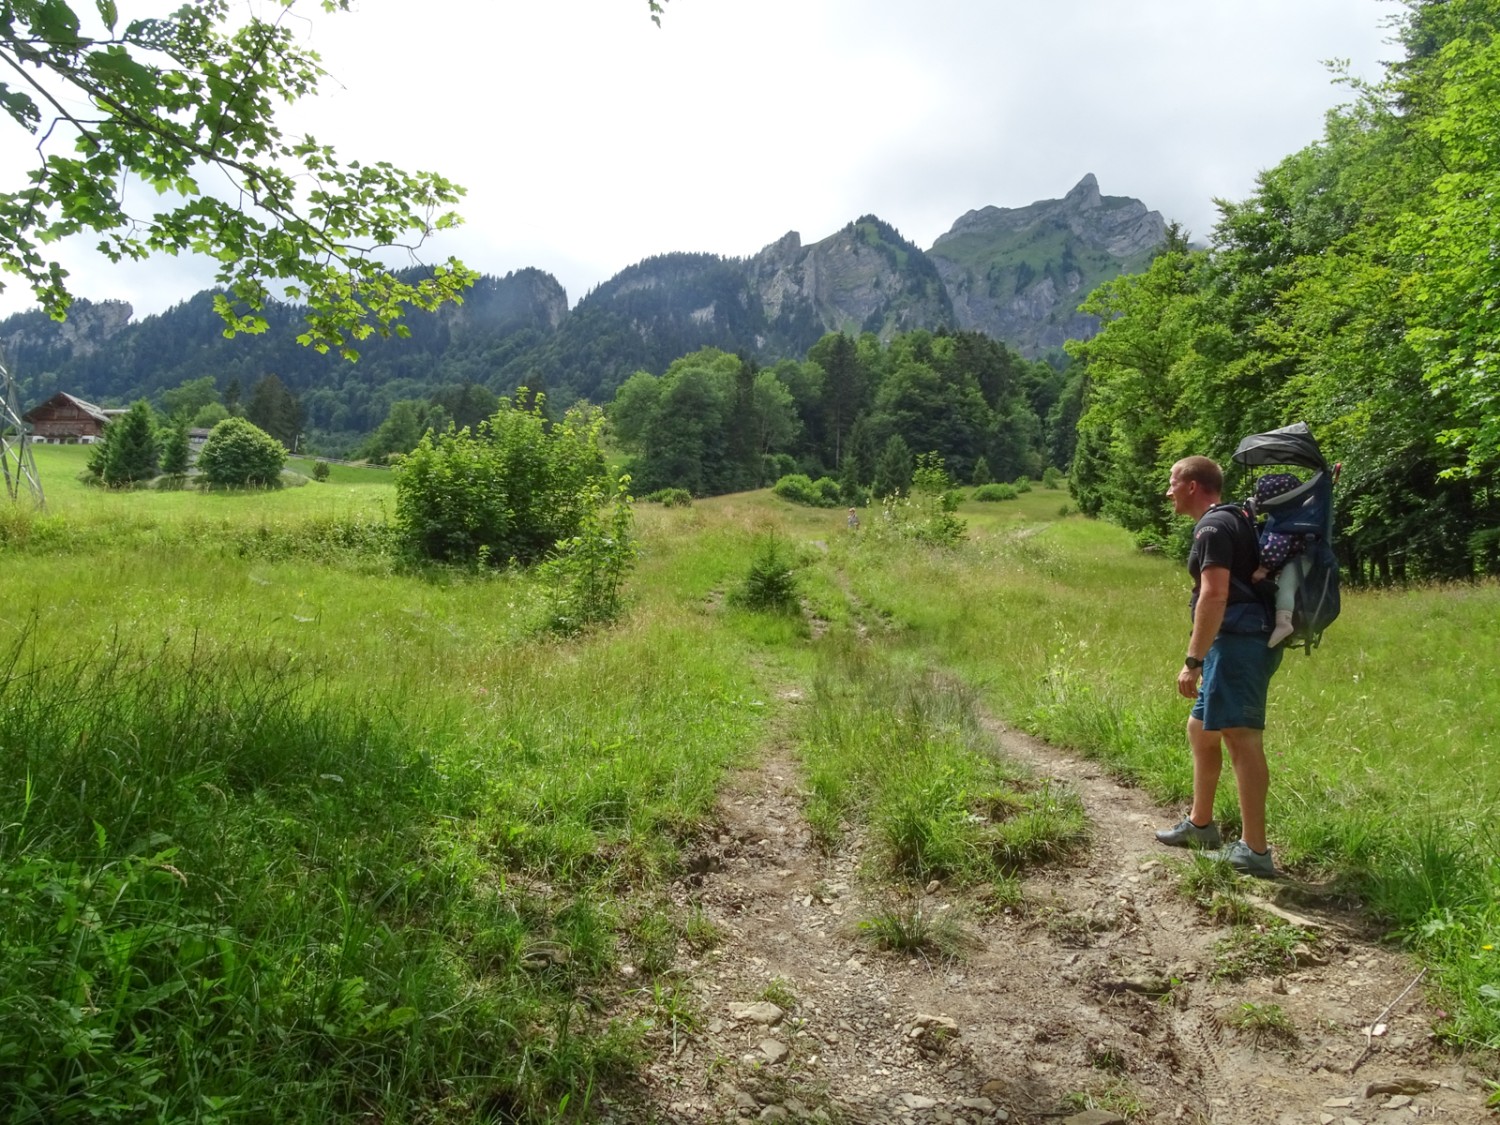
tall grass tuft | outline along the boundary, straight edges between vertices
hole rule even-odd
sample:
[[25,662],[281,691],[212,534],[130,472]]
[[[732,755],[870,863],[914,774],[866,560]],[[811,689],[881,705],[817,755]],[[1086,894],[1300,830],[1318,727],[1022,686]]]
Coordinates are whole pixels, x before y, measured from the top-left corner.
[[282,650],[197,636],[149,643],[117,637],[79,653],[53,655],[23,636],[0,660],[0,842],[0,1098],[20,1121],[179,1119],[330,1121],[378,1116],[409,1120],[439,1099],[457,1117],[545,1120],[563,1101],[584,1112],[598,1084],[620,1077],[639,1059],[639,1031],[575,1006],[575,991],[614,964],[622,919],[599,892],[669,866],[672,840],[690,834],[713,797],[713,780],[754,715],[705,693],[676,643],[658,636],[671,672],[641,658],[626,639],[562,659],[550,674],[562,696],[578,697],[576,673],[591,679],[599,696],[577,717],[552,711],[552,687],[504,699],[490,721],[443,698],[354,687]]
[[846,635],[826,641],[802,740],[809,785],[808,816],[816,834],[828,846],[834,846],[848,827],[867,823],[879,845],[883,868],[890,877],[918,881],[940,878],[972,882],[1000,879],[1025,866],[1062,855],[1082,844],[1085,823],[1076,799],[1029,781],[1018,769],[999,758],[977,719],[975,695],[959,683],[908,669]]

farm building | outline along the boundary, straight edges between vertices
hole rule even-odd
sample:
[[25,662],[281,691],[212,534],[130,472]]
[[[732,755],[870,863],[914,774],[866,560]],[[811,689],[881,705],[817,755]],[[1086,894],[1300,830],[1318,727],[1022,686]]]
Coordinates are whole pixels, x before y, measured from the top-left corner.
[[108,422],[126,412],[122,409],[110,409],[102,408],[63,392],[60,392],[23,414],[23,420],[32,427],[32,439],[37,442],[60,443],[91,443],[98,440]]

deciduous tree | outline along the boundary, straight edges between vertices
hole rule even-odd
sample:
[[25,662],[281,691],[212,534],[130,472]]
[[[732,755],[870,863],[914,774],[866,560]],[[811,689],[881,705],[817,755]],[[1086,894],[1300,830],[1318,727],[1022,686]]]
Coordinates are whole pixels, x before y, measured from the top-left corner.
[[1454,36],[1420,66],[1412,66],[1402,88],[1421,110],[1414,125],[1442,168],[1403,224],[1402,245],[1421,265],[1408,278],[1414,313],[1407,337],[1426,360],[1428,381],[1439,391],[1451,394],[1457,412],[1442,439],[1462,452],[1463,462],[1452,471],[1473,477],[1500,464],[1500,318],[1500,210],[1495,197],[1500,180],[1500,16],[1492,3],[1458,0],[1437,18],[1451,23],[1446,32]]
[[203,376],[196,379],[185,381],[177,387],[161,392],[162,411],[169,417],[181,416],[194,417],[203,407],[220,402],[216,382],[213,376]]
[[[475,275],[452,259],[418,281],[399,280],[380,261],[383,248],[418,248],[430,233],[459,223],[452,208],[464,191],[434,172],[407,173],[385,163],[343,162],[326,143],[283,134],[276,108],[315,94],[324,75],[316,54],[299,43],[283,14],[242,16],[224,0],[193,0],[165,18],[122,18],[116,0],[96,0],[93,13],[60,0],[7,0],[0,8],[0,105],[15,123],[38,137],[38,157],[22,185],[0,194],[0,263],[23,278],[46,309],[61,319],[71,300],[66,271],[45,249],[55,240],[88,231],[98,235],[100,250],[115,261],[191,251],[219,261],[218,281],[228,291],[215,301],[229,332],[264,330],[262,311],[275,285],[310,308],[303,341],[321,350],[336,349],[353,358],[357,342],[373,333],[401,332],[400,318],[409,307],[429,309],[456,297]],[[351,0],[321,0],[325,11],[346,10]],[[134,201],[155,196],[158,209],[139,209]],[[276,8],[291,9],[297,0],[277,0]]]

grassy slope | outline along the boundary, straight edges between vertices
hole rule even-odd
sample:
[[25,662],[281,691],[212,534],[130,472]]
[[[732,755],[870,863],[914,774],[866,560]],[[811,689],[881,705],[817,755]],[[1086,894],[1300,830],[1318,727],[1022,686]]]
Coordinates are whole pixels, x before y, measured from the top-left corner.
[[[1451,1034],[1470,1042],[1500,1043],[1500,776],[1494,750],[1500,658],[1500,586],[1488,585],[1352,595],[1318,653],[1289,655],[1272,688],[1267,746],[1273,773],[1269,813],[1280,860],[1304,872],[1329,875],[1403,930],[1416,947],[1437,961],[1443,982],[1457,1000]],[[856,573],[860,596],[909,627],[899,640],[915,657],[955,668],[1006,718],[1055,742],[1100,756],[1165,800],[1187,800],[1191,782],[1183,729],[1189,705],[1172,690],[1188,630],[1185,574],[1169,560],[1139,554],[1118,529],[1077,518],[1045,522],[1057,494],[1033,493],[1021,499],[1037,522],[996,528],[976,514],[971,541],[961,552],[867,561]],[[1231,827],[1238,818],[1227,775],[1215,811]]]
[[[987,278],[1005,278],[1005,284],[1013,286],[1016,271],[1024,264],[1038,277],[1050,264],[1056,266],[1061,263],[1066,245],[1078,242],[1067,230],[1048,225],[1039,225],[1019,231],[998,234],[972,232],[946,240],[932,252],[966,268],[980,284]],[[1103,250],[1075,249],[1076,264],[1084,276],[1079,293],[1085,293],[1119,274],[1141,272],[1150,263],[1151,252],[1143,253],[1128,259],[1115,259]],[[1007,299],[1011,293],[1003,290],[993,294],[998,299]]]
[[[753,747],[767,708],[741,644],[703,617],[641,604],[632,624],[572,645],[533,640],[539,598],[526,575],[428,577],[304,547],[328,519],[363,521],[391,502],[390,485],[319,486],[241,495],[106,493],[71,488],[63,455],[38,459],[50,487],[49,514],[8,525],[27,546],[6,551],[9,603],[21,611],[0,649],[0,731],[8,783],[1,792],[0,1099],[46,1121],[86,1112],[134,1120],[149,1087],[166,1092],[162,1113],[194,1115],[207,1098],[231,1120],[331,1120],[379,1110],[405,1120],[422,1104],[439,1119],[476,1120],[498,1113],[539,1120],[566,1102],[581,1107],[598,1081],[628,1064],[643,1031],[627,998],[596,1012],[575,999],[623,960],[659,961],[663,930],[652,887],[706,812],[722,771]],[[165,926],[191,940],[153,940]],[[48,900],[67,903],[60,924]],[[645,575],[668,560],[647,557]]]
[[[861,817],[875,824],[893,875],[919,879],[932,871],[995,880],[1045,839],[1007,836],[970,815],[976,807],[1031,799],[973,738],[973,694],[957,695],[933,671],[961,677],[1002,718],[1109,760],[1168,800],[1186,794],[1185,708],[1171,688],[1186,631],[1185,576],[1171,562],[1138,554],[1115,528],[1057,515],[1064,495],[1039,489],[1004,504],[965,505],[971,540],[955,552],[923,550],[881,536],[876,513],[851,537],[839,512],[793,508],[761,492],[638,514],[643,553],[624,626],[569,645],[535,640],[536,592],[524,575],[422,577],[367,554],[392,499],[388,473],[260,494],[104,493],[72,483],[83,450],[38,449],[50,513],[0,522],[12,622],[0,671],[1,855],[7,865],[0,1008],[22,1061],[0,1050],[0,1083],[45,1074],[37,1105],[78,1107],[85,1075],[94,1109],[113,1091],[139,1088],[137,1065],[166,1067],[164,1087],[225,1101],[227,1119],[331,1119],[379,1104],[398,1116],[441,1102],[437,1119],[472,1120],[501,1111],[540,1121],[567,1097],[575,1108],[630,1060],[663,985],[580,1008],[579,993],[607,996],[618,962],[661,969],[692,927],[661,907],[656,888],[706,814],[721,772],[753,750],[787,683],[811,688],[810,717],[796,735],[811,752],[814,823],[829,836]],[[1495,1042],[1500,1021],[1484,989],[1500,985],[1494,830],[1500,798],[1493,753],[1500,589],[1480,587],[1350,597],[1322,652],[1289,659],[1272,692],[1273,836],[1282,861],[1332,872],[1413,933],[1456,998],[1455,1036]],[[799,558],[802,589],[828,631],[814,641],[804,621],[736,611],[724,599],[764,536],[778,534]],[[127,939],[163,925],[218,927],[240,970],[203,945]],[[53,908],[27,915],[24,903],[65,901],[82,918],[119,882],[99,922],[58,929]],[[34,998],[78,989],[119,1003],[38,1009]],[[271,1059],[232,1046],[247,1036],[286,1044]],[[1028,831],[1047,814],[1066,838],[1068,810],[1057,806],[1019,820]],[[164,1027],[203,1045],[197,1053],[151,1038]],[[1227,783],[1218,811],[1234,817]]]

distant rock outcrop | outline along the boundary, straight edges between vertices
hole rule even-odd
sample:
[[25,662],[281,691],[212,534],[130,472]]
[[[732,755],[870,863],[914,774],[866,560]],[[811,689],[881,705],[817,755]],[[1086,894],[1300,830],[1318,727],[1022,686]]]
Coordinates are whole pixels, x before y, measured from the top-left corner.
[[[478,280],[461,304],[407,317],[405,338],[370,338],[361,344],[360,387],[401,379],[409,390],[481,380],[496,390],[544,386],[563,403],[580,396],[604,403],[635,370],[663,371],[674,359],[709,345],[766,363],[803,356],[826,332],[873,333],[884,339],[914,329],[972,330],[989,335],[1032,357],[1098,331],[1095,320],[1077,312],[1077,305],[1104,280],[1143,269],[1166,236],[1162,216],[1135,199],[1103,196],[1094,175],[1087,175],[1063,197],[1016,208],[986,207],[966,213],[925,252],[885,221],[867,214],[811,245],[791,231],[747,259],[699,253],[666,253],[637,262],[593,289],[570,312],[564,288],[549,274],[533,268]],[[388,396],[354,390],[343,362],[295,345],[304,310],[275,302],[266,308],[267,333],[228,340],[206,291],[161,314],[133,323],[126,303],[76,301],[65,324],[31,311],[0,321],[0,340],[30,402],[62,389],[101,403],[125,403],[206,375],[246,388],[270,372],[307,401],[309,424],[322,430],[367,433],[384,419]]]
[[[1098,330],[1095,319],[1077,312],[1077,306],[1102,280],[1142,269],[1166,236],[1162,216],[1135,199],[1101,196],[1096,178],[1090,173],[1062,198],[1018,208],[986,207],[966,214],[925,253],[876,216],[866,215],[820,241],[806,246],[797,231],[789,232],[747,260],[700,254],[665,255],[631,266],[587,296],[576,311],[592,324],[622,317],[643,342],[627,348],[640,363],[656,370],[671,359],[655,343],[711,345],[755,355],[764,361],[799,355],[826,332],[874,333],[883,338],[916,328],[974,330],[1002,340],[1028,356],[1038,356],[1072,338],[1088,338]],[[585,377],[579,389],[588,395],[621,379],[622,372],[612,369],[596,382]]]
[[987,207],[964,214],[929,250],[952,300],[959,327],[995,336],[1031,356],[1059,346],[1068,338],[1088,338],[1097,331],[1097,321],[1076,311],[1077,304],[1098,284],[1118,274],[1140,271],[1166,238],[1163,216],[1132,198],[1101,196],[1095,175],[1087,174],[1061,200],[1044,200],[1019,208]]
[[533,267],[507,273],[503,278],[482,276],[465,295],[464,304],[443,306],[442,312],[452,323],[455,329],[466,334],[503,334],[522,328],[533,328],[549,332],[557,329],[568,314],[568,302],[565,288],[550,274]]
[[5,322],[6,330],[0,340],[15,362],[55,361],[60,358],[92,356],[110,344],[130,323],[133,311],[129,302],[117,300],[93,302],[81,298],[74,301],[65,321],[56,321],[38,310],[13,316]]
[[767,329],[759,342],[761,349],[770,346],[803,351],[828,331],[873,332],[884,338],[911,329],[953,323],[953,308],[934,265],[920,249],[903,238],[892,226],[869,214],[821,241],[804,248],[797,233],[792,231],[748,261],[748,283],[766,313]]

